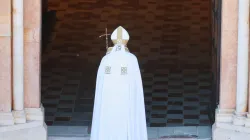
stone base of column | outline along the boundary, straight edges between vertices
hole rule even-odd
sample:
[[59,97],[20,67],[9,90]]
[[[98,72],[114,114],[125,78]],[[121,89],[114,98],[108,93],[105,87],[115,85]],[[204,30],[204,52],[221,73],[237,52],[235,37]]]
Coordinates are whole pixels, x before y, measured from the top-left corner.
[[1,127],[0,132],[0,139],[3,140],[47,140],[47,128],[46,124],[42,121],[29,121],[26,123],[22,124],[18,124],[10,126],[5,126]]
[[212,130],[213,136],[213,140],[247,140],[245,139],[250,138],[250,128],[249,128],[242,126],[238,126],[234,125],[231,123],[215,123],[213,126]]
[[250,114],[247,114],[247,117],[245,121],[245,127],[246,127],[250,128]]
[[14,125],[14,118],[12,113],[10,112],[8,113],[0,112],[0,126],[10,125]]
[[[44,112],[43,108],[33,109],[34,108],[30,109],[24,109],[28,112],[25,112],[28,120],[26,123],[17,124],[9,126],[1,126],[0,133],[0,140],[48,140],[47,131],[47,126],[43,120],[44,120],[44,115],[40,115],[43,114],[44,114]],[[17,121],[21,121],[23,122],[23,114],[25,117],[24,111],[20,112],[14,112],[13,114],[17,115],[15,116],[17,117],[21,117],[22,119],[17,119]],[[25,119],[26,121],[26,116]]]
[[243,126],[245,125],[246,115],[246,113],[237,113],[235,112],[233,119],[233,123],[234,125]]
[[14,117],[14,121],[17,125],[18,124],[26,123],[26,116],[24,111],[23,110],[21,111],[12,111]]
[[216,122],[227,123],[234,121],[233,120],[233,114],[234,110],[232,109],[218,109],[220,108],[216,109]]
[[26,117],[27,121],[43,121],[44,117],[44,115],[42,109],[43,108],[25,108]]

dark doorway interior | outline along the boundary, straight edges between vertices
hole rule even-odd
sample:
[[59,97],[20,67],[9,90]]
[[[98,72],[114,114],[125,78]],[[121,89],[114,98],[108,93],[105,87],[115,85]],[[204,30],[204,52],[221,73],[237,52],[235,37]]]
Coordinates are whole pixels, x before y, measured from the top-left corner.
[[127,29],[131,38],[128,44],[128,49],[138,57],[140,64],[144,88],[147,122],[148,126],[154,127],[175,126],[191,126],[210,125],[213,121],[213,113],[216,101],[211,99],[216,95],[216,83],[216,77],[212,74],[217,72],[216,66],[217,62],[217,53],[215,41],[215,27],[213,7],[215,6],[210,1],[200,0],[195,1],[185,0],[97,0],[88,1],[76,0],[71,1],[59,0],[43,0],[43,28],[42,81],[42,102],[46,110],[45,117],[47,125],[90,125],[92,117],[96,75],[97,69],[101,59],[105,54],[105,38],[97,38],[104,33],[107,26],[110,33],[120,25]]

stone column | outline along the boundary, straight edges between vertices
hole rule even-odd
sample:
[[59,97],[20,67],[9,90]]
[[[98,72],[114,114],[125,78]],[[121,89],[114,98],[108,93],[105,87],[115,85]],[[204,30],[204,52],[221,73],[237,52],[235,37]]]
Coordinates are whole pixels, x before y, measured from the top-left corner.
[[11,0],[3,0],[5,1],[1,1],[0,10],[0,126],[3,125],[13,125],[14,123],[13,117],[11,112],[12,98],[11,94],[12,94],[11,86],[12,82],[11,73],[11,26]]
[[237,125],[244,125],[245,123],[246,114],[247,110],[248,92],[248,61],[249,33],[249,0],[239,0],[239,6],[238,11],[239,9],[238,26],[238,42],[237,69],[237,89],[236,104],[236,108],[234,120],[234,124]]
[[25,123],[26,121],[24,110],[24,74],[23,55],[23,7],[23,0],[13,0],[12,2],[12,6],[13,12],[12,10],[13,16],[12,14],[13,20],[13,47],[13,97],[14,103],[13,110],[14,108],[13,115],[14,115],[15,123]]
[[43,115],[42,111],[40,107],[41,106],[40,93],[40,76],[41,78],[40,71],[40,53],[41,45],[40,47],[41,33],[41,1],[39,0],[24,0],[24,67],[25,65],[24,72],[24,84],[25,102],[24,100],[25,105],[25,109],[27,120],[43,120]]
[[236,93],[236,85],[237,63],[237,32],[238,28],[237,24],[238,12],[238,1],[236,0],[222,0],[221,31],[221,44],[220,77],[220,89],[219,91],[220,95],[219,106],[216,112],[216,123],[221,122],[232,122],[233,118],[233,113],[235,109],[236,105],[236,99],[235,101]]

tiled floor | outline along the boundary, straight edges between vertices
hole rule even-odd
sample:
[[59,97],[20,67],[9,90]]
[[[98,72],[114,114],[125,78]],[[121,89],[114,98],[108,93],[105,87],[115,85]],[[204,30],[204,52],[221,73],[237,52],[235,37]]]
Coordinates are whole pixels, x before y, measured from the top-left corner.
[[[46,110],[45,117],[47,125],[60,125],[83,126],[87,126],[91,124],[94,95],[96,74],[101,56],[95,60],[87,60],[76,53],[60,53],[60,51],[55,50],[51,50],[43,55],[42,70],[42,102]],[[211,74],[208,72],[204,72],[197,70],[192,70],[184,69],[181,71],[171,71],[158,68],[152,73],[144,70],[145,65],[151,65],[147,63],[141,66],[142,77],[144,86],[147,121],[148,126],[153,127],[178,126],[191,126],[210,125],[209,113],[209,109],[211,90]],[[164,64],[164,61],[158,61],[160,65]]]

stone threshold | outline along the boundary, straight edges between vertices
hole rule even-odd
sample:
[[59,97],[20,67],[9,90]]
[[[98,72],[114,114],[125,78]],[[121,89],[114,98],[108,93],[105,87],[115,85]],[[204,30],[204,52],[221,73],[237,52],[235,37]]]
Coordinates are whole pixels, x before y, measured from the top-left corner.
[[47,128],[47,125],[42,121],[27,121],[27,122],[22,124],[8,125],[4,126],[0,126],[0,133],[15,131],[26,129],[31,128],[42,126],[46,128]]
[[35,140],[47,140],[47,126],[44,121],[27,121],[26,123],[22,123],[13,125],[1,125],[0,128],[0,140],[33,140],[35,137]]
[[[211,126],[184,126],[182,127],[148,127],[148,134],[149,140],[212,140],[212,131]],[[48,140],[88,140],[90,139],[90,135],[88,133],[88,126],[48,126]]]

